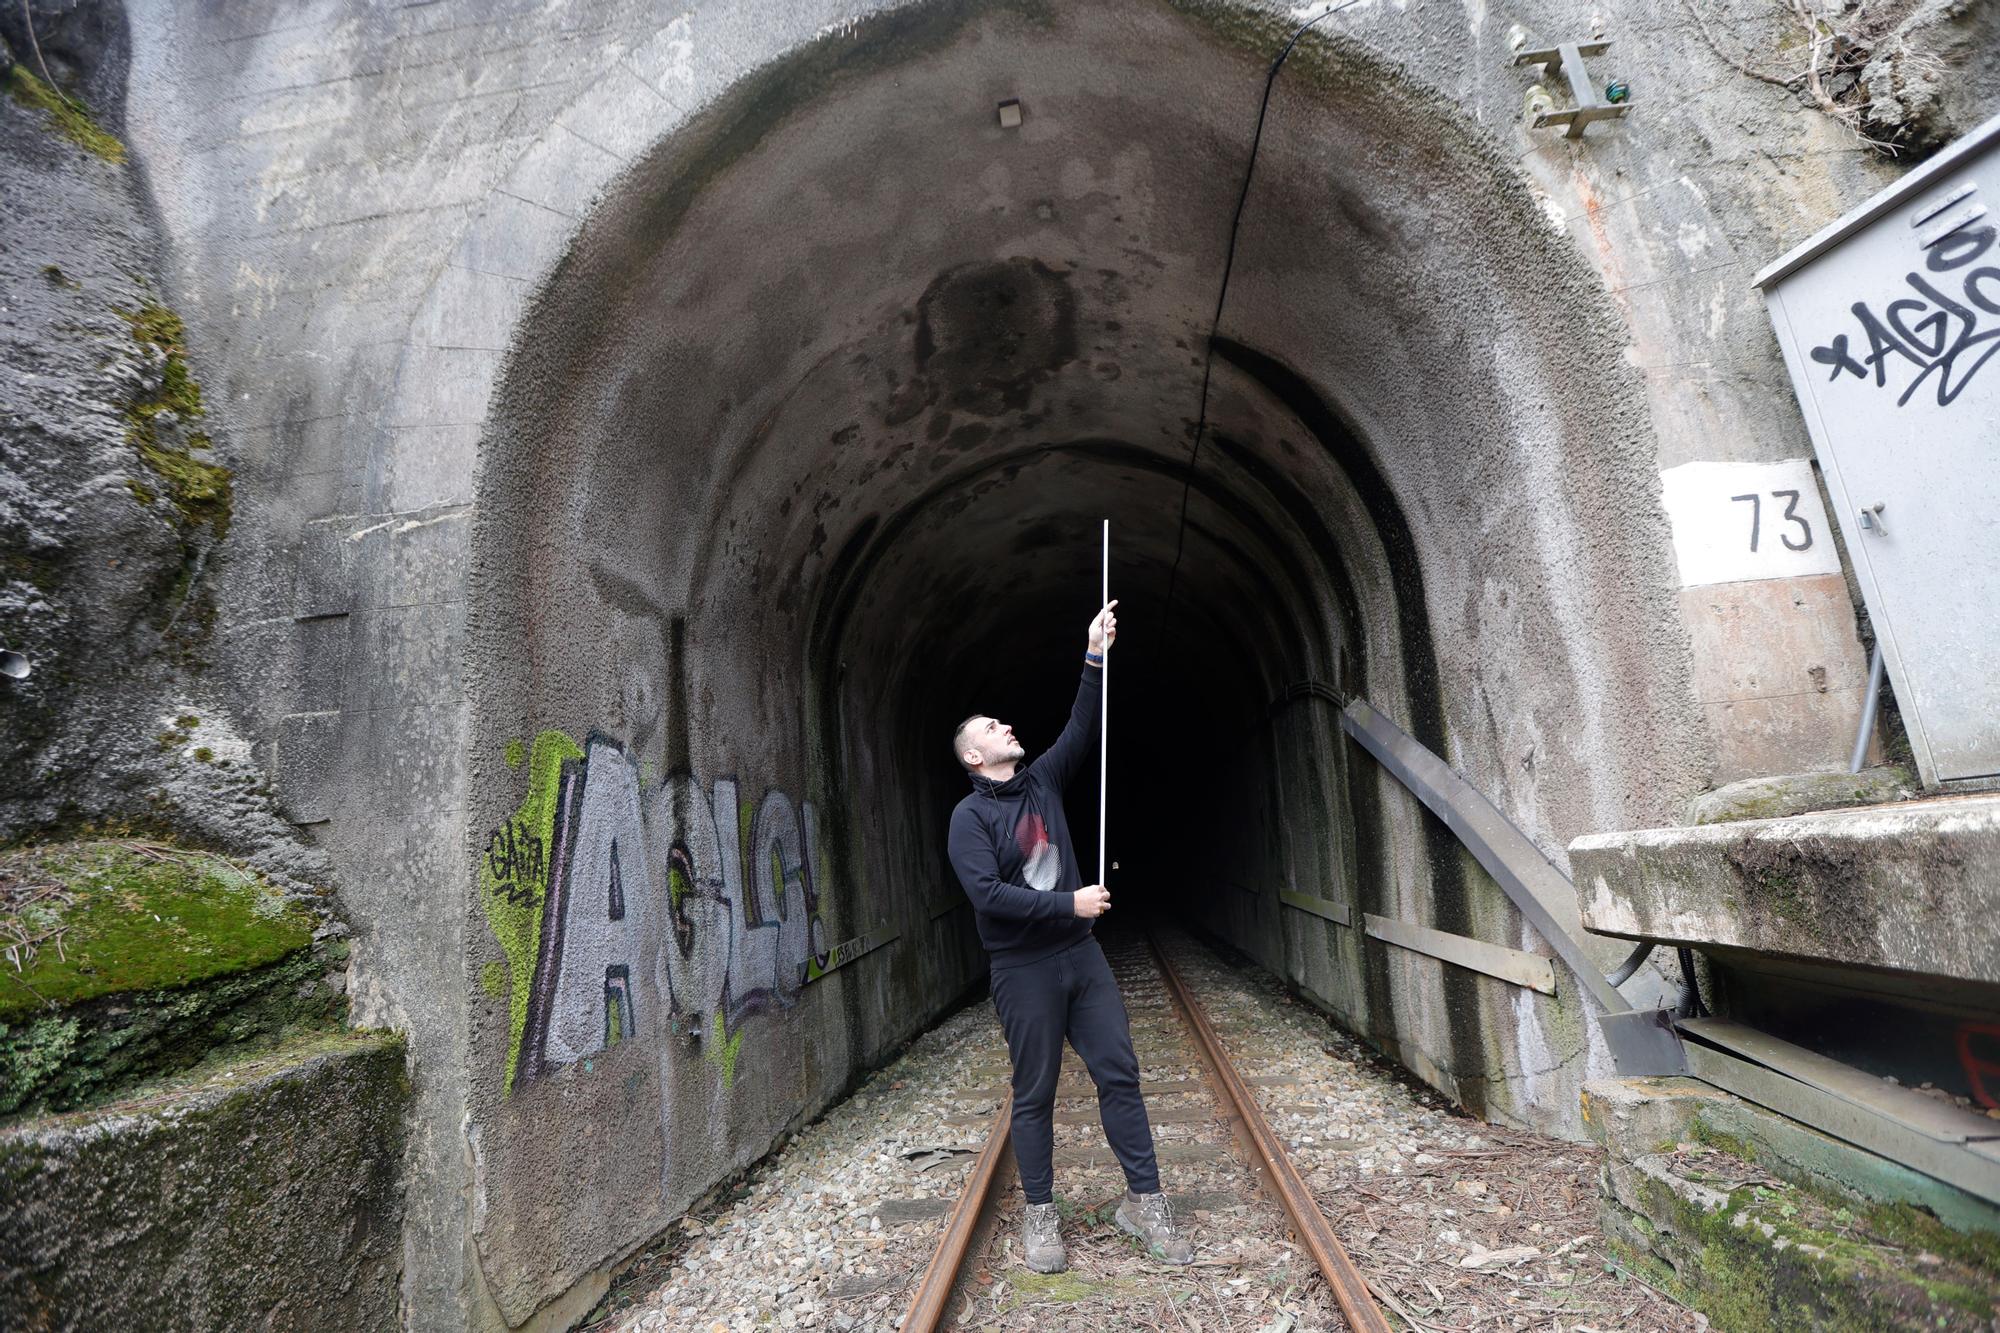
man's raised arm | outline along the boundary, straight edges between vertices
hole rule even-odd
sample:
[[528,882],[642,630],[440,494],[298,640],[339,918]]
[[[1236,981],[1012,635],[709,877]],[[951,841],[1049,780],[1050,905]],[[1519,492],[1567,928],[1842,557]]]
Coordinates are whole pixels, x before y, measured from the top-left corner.
[[971,811],[955,811],[949,830],[948,855],[964,889],[978,911],[992,917],[1011,920],[1064,919],[1076,915],[1073,892],[1042,892],[1000,878],[997,867],[997,855]]
[[1088,753],[1090,740],[1099,722],[1103,693],[1103,662],[1116,636],[1116,619],[1113,613],[1118,602],[1114,599],[1091,621],[1082,679],[1069,722],[1057,739],[1030,767],[1045,770],[1059,789],[1065,788],[1077,776]]

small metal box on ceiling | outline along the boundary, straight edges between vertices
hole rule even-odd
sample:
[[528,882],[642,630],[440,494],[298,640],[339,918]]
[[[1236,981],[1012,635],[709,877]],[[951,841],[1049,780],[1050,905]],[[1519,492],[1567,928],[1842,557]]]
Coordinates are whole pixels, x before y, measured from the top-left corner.
[[2000,215],[2000,117],[1996,117],[1765,269],[1754,281],[1762,289],[1894,687],[1920,774],[1927,785],[2000,778]]

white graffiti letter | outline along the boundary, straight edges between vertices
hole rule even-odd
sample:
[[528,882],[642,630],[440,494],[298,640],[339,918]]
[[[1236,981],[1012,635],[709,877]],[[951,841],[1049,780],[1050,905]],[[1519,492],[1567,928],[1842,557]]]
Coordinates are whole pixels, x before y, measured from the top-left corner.
[[659,996],[652,988],[636,994],[635,984],[654,976],[659,941],[636,767],[617,744],[593,737],[583,760],[582,793],[560,817],[571,820],[570,855],[557,871],[562,881],[560,910],[551,914],[555,938],[544,941],[543,952],[555,962],[547,1003],[543,1061],[550,1066],[568,1064],[637,1034]]

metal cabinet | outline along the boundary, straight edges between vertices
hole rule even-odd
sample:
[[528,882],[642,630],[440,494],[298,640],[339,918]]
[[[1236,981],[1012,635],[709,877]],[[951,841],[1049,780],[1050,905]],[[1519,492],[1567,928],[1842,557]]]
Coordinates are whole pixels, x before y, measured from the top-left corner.
[[2000,776],[2000,117],[1996,117],[1758,275],[1891,678],[1923,780],[1930,785]]

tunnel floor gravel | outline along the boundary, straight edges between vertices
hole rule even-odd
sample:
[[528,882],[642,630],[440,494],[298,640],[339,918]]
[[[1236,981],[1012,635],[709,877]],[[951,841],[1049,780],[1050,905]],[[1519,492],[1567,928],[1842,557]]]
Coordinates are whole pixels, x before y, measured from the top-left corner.
[[[1453,1333],[1472,1330],[1649,1331],[1703,1330],[1708,1321],[1613,1267],[1596,1221],[1600,1150],[1468,1119],[1255,968],[1240,968],[1185,935],[1163,940],[1344,1243],[1403,1327]],[[1004,1043],[989,1001],[950,1016],[777,1152],[694,1208],[620,1279],[588,1329],[605,1333],[725,1333],[778,1327],[885,1333],[897,1326],[1008,1081]],[[1137,938],[1104,941],[1125,988],[1167,1190],[1196,1249],[1196,1263],[1178,1270],[1151,1262],[1108,1222],[1123,1185],[1097,1124],[1088,1080],[1070,1053],[1057,1112],[1057,1189],[1072,1269],[1046,1278],[1019,1264],[1020,1189],[1009,1181],[993,1246],[973,1261],[959,1327],[986,1330],[1152,1329],[1310,1333],[1342,1327],[1322,1280],[1287,1234],[1277,1207],[1248,1187],[1242,1158],[1211,1102],[1164,991],[1146,975]]]

